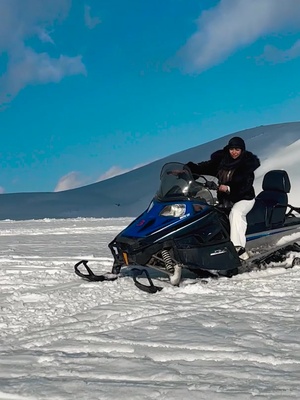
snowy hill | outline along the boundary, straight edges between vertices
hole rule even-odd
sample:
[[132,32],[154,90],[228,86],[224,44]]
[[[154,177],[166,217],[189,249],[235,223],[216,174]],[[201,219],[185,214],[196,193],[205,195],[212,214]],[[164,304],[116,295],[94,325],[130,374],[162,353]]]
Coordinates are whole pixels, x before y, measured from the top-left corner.
[[146,208],[158,187],[160,170],[164,163],[172,161],[186,162],[191,161],[198,162],[209,158],[212,152],[224,146],[232,136],[241,136],[245,141],[248,149],[259,156],[262,164],[256,173],[256,191],[260,192],[262,176],[270,169],[286,169],[289,174],[292,184],[292,192],[290,196],[290,203],[297,205],[297,191],[298,171],[300,167],[300,122],[295,122],[257,127],[228,135],[218,139],[169,156],[127,173],[110,179],[76,189],[53,193],[28,193],[6,194],[0,195],[0,219],[8,219],[21,220],[47,218],[102,217],[135,217]]

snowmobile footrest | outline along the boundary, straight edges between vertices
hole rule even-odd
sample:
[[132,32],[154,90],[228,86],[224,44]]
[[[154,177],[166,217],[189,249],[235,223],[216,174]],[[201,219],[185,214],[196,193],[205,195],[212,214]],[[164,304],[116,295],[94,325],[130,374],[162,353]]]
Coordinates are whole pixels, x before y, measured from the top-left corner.
[[[113,281],[117,279],[118,275],[110,273],[99,275],[94,274],[90,267],[87,265],[88,261],[86,260],[82,260],[75,264],[74,268],[77,275],[86,280],[96,282],[109,281]],[[80,271],[79,266],[80,266],[83,265],[88,273],[84,273]]]
[[[156,286],[155,286],[152,280],[149,275],[148,271],[144,269],[141,270],[136,268],[134,268],[130,271],[133,273],[133,279],[136,286],[138,288],[141,290],[152,294],[162,290],[164,288]],[[149,285],[145,285],[138,281],[137,277],[143,275],[144,273],[149,283]]]

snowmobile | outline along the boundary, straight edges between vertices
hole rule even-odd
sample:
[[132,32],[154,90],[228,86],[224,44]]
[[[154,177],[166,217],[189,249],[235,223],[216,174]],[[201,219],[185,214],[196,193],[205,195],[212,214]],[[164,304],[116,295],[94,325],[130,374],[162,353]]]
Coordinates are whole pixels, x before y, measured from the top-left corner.
[[[187,271],[201,278],[229,277],[256,268],[260,269],[271,262],[283,262],[291,251],[300,252],[300,245],[292,240],[282,245],[276,245],[282,237],[298,232],[300,237],[300,207],[294,207],[287,202],[291,186],[287,172],[283,170],[270,170],[263,178],[262,191],[256,198],[254,206],[247,216],[248,227],[246,248],[251,256],[247,261],[241,260],[230,238],[229,212],[231,207],[217,202],[217,181],[215,177],[201,176],[195,177],[186,165],[174,162],[165,164],[161,171],[159,188],[147,209],[123,230],[108,245],[115,260],[110,274],[96,275],[87,264],[88,260],[82,260],[75,265],[75,273],[81,277],[91,281],[113,280],[118,278],[122,267],[132,267],[133,280],[138,288],[152,294],[163,289],[154,284],[148,271],[157,270],[168,276],[170,284],[178,286],[183,278],[183,273]],[[300,258],[295,256],[292,265],[299,264]],[[146,284],[141,282],[141,277],[146,278]],[[82,272],[82,266],[88,272]]]

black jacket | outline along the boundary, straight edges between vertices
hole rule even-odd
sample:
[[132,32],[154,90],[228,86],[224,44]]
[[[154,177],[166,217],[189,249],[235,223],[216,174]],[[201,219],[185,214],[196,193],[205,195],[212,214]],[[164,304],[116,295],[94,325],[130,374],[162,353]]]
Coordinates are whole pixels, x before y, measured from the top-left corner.
[[[241,200],[252,200],[255,196],[255,192],[253,187],[254,177],[254,171],[260,166],[260,162],[257,156],[247,150],[242,153],[241,159],[234,170],[231,178],[228,182],[224,181],[218,184],[224,184],[230,187],[230,193],[218,192],[218,198],[221,203],[230,202],[235,203]],[[193,174],[198,175],[210,175],[218,177],[221,168],[222,162],[228,153],[228,147],[226,147],[222,150],[219,150],[213,153],[210,160],[196,164],[192,162],[187,163],[188,166]]]

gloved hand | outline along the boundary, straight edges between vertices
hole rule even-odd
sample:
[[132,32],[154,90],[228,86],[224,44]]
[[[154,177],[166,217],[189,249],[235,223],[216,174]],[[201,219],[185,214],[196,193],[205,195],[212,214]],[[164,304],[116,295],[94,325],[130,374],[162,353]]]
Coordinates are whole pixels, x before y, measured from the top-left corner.
[[219,188],[219,187],[216,182],[212,181],[207,181],[205,184],[206,187],[210,190],[218,190]]
[[230,190],[229,186],[222,184],[221,184],[218,189],[220,192],[228,193]]
[[191,169],[193,169],[193,167],[197,167],[197,164],[193,162],[189,162],[186,164],[185,165]]

